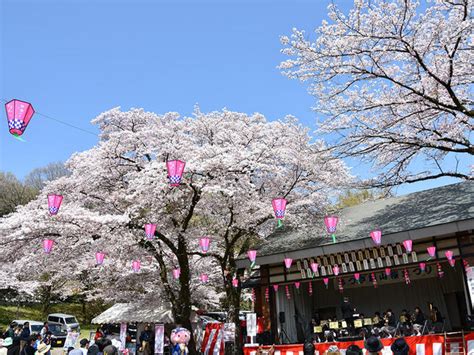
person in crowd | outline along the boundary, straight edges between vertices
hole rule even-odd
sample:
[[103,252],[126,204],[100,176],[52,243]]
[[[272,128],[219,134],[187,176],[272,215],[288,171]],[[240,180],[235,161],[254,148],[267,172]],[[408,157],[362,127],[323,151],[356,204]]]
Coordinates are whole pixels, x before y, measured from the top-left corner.
[[100,353],[99,347],[97,343],[98,342],[102,340],[100,338],[99,340],[95,342],[91,345],[89,346],[87,351],[87,355],[98,355],[99,351]]
[[20,352],[20,355],[35,355],[36,350],[34,346],[37,339],[36,335],[30,335],[27,339],[25,344]]
[[426,319],[424,314],[419,306],[416,306],[414,312],[412,315],[412,319],[413,327],[415,335],[421,335]]
[[46,334],[49,330],[49,326],[48,322],[44,322],[44,324],[40,332],[41,337],[44,338]]
[[350,302],[348,297],[343,297],[343,302],[341,306],[342,317],[343,317],[347,324],[348,328],[352,329],[353,327],[353,320],[354,308]]
[[18,337],[20,336],[23,329],[24,328],[20,325],[17,325],[14,332],[14,336],[18,336]]
[[4,339],[0,338],[0,355],[7,355],[8,351],[7,347],[6,347]]
[[51,352],[50,351],[51,346],[43,343],[42,343],[40,344],[39,344],[38,348],[35,353],[35,355],[45,355]]
[[89,344],[89,340],[84,338],[80,340],[80,347],[71,351],[70,354],[71,355],[87,355],[88,353]]
[[390,338],[394,336],[393,335],[396,329],[397,323],[396,318],[392,310],[388,309],[385,314],[384,319],[384,326],[381,330],[384,334]]
[[152,334],[149,325],[146,325],[143,332],[140,335],[139,339],[140,343],[139,344],[140,346],[139,351],[143,353],[145,355],[151,355],[152,349],[151,344],[152,338]]
[[362,355],[363,353],[362,349],[359,346],[355,345],[350,345],[346,350],[346,355]]
[[366,349],[368,354],[370,355],[374,355],[379,354],[383,348],[384,347],[379,338],[375,336],[371,336],[365,340],[364,345],[365,349]]
[[101,328],[102,327],[98,327],[95,333],[94,340],[96,343],[97,341],[97,340],[104,337],[104,334]]
[[409,349],[408,345],[403,337],[395,340],[391,346],[391,349],[394,355],[408,355],[409,353]]
[[432,313],[433,331],[435,333],[439,333],[443,331],[443,322],[444,318],[439,310],[435,305],[432,309]]
[[103,351],[103,355],[118,355],[118,350],[115,346],[111,345],[109,345],[105,347]]
[[[20,338],[17,336],[15,336],[11,341],[11,345],[8,346],[8,351],[7,355],[19,355],[20,351]],[[8,338],[6,339],[10,339],[12,338]]]
[[[23,325],[20,335],[20,353],[21,353],[24,347],[28,344],[30,336],[29,322],[25,322]],[[33,339],[36,340],[36,339],[37,338]]]
[[373,326],[376,327],[380,328],[383,327],[383,318],[381,316],[380,311],[379,313],[378,311],[374,313],[373,322]]
[[11,322],[9,326],[4,334],[4,338],[12,338],[12,340],[15,335],[15,328],[17,327],[17,323],[15,322]]
[[[48,330],[45,334],[43,338],[42,339],[42,343],[43,343],[50,346],[52,345],[52,332]],[[50,350],[45,354],[47,355],[51,355],[51,351]]]
[[35,350],[37,350],[37,349],[39,345],[42,341],[41,335],[39,334],[34,334],[36,338],[34,345]]
[[402,335],[407,336],[411,335],[411,319],[409,315],[409,312],[405,309],[403,309],[399,317],[400,329]]

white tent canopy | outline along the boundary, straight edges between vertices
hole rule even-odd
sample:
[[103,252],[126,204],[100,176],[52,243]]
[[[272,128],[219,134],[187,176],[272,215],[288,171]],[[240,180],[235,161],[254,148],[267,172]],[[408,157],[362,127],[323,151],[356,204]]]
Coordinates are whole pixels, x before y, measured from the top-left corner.
[[[133,322],[142,323],[173,323],[174,321],[171,310],[171,306],[151,304],[147,303],[139,303],[135,304],[129,303],[118,303],[113,306],[91,320],[93,324],[116,323],[126,322],[129,323]],[[191,315],[191,321],[195,322],[197,317],[195,312],[193,311]]]

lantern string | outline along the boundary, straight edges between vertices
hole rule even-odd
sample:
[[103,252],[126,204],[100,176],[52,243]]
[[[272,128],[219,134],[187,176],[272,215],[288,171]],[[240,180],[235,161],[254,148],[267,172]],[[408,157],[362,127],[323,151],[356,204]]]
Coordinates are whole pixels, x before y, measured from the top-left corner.
[[[39,112],[35,111],[36,116],[37,115],[51,120],[62,124],[71,128],[73,128],[89,134],[93,135],[97,137],[99,136],[99,134],[71,124],[67,122],[61,120]],[[7,100],[2,98],[1,100],[3,103],[7,103],[9,101]]]

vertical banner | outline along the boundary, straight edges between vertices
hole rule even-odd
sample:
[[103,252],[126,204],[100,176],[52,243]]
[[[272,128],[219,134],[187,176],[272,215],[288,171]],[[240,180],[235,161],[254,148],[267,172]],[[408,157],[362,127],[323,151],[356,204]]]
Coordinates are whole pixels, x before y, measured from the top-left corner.
[[155,346],[154,353],[157,354],[163,354],[164,352],[164,324],[156,324],[155,327]]
[[80,335],[80,333],[73,331],[69,331],[68,330],[67,335],[63,348],[67,350],[67,349],[71,347],[74,348],[76,347],[77,338],[78,339]]
[[256,317],[256,313],[247,313],[246,316],[246,322],[247,336],[254,337],[257,335]]
[[122,322],[120,325],[120,343],[121,341],[120,350],[122,351],[126,348],[126,344],[127,328],[127,323]]

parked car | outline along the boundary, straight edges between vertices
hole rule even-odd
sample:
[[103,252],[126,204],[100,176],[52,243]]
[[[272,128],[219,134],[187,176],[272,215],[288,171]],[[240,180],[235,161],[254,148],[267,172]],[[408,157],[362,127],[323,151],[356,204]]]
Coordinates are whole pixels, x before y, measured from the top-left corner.
[[27,322],[29,322],[29,327],[31,335],[32,334],[38,334],[40,333],[42,328],[43,328],[44,323],[42,322],[30,320],[15,320],[11,321],[14,322],[21,326],[22,326]]
[[49,314],[47,320],[49,324],[57,324],[61,325],[61,330],[63,331],[67,331],[67,329],[75,330],[79,332],[80,332],[80,326],[75,316],[67,314],[57,313],[52,313],[54,314]]
[[67,332],[62,330],[62,326],[58,324],[49,323],[49,330],[52,334],[51,339],[51,346],[54,347],[63,347],[66,340],[67,334]]

